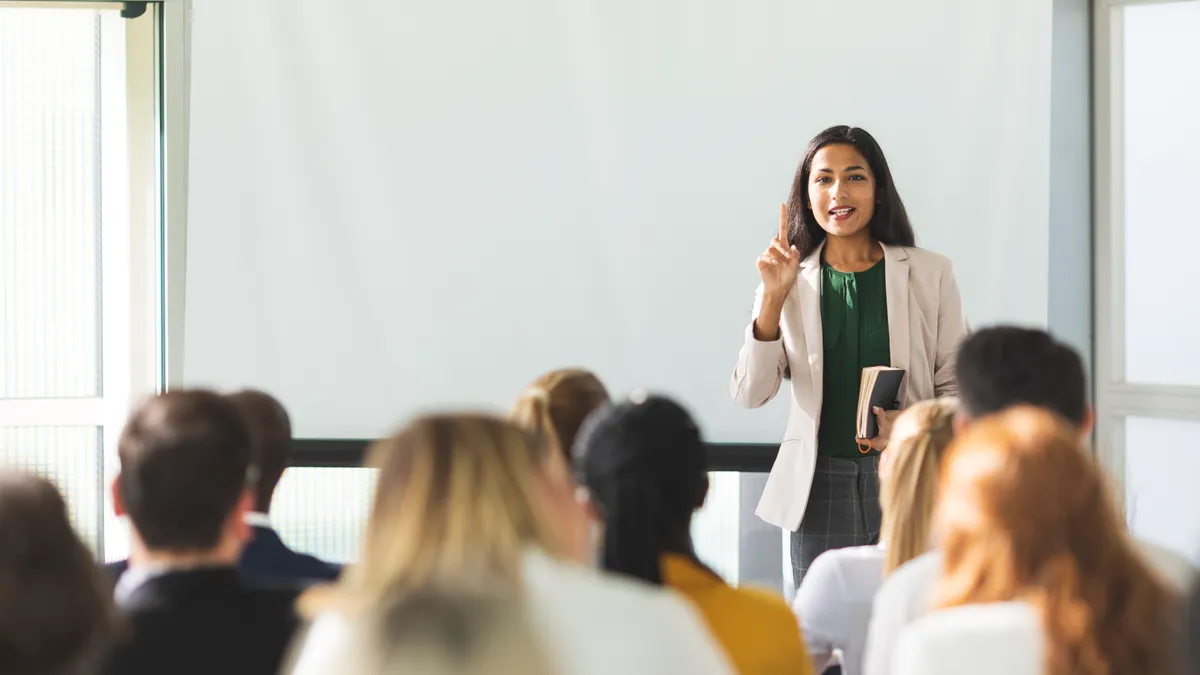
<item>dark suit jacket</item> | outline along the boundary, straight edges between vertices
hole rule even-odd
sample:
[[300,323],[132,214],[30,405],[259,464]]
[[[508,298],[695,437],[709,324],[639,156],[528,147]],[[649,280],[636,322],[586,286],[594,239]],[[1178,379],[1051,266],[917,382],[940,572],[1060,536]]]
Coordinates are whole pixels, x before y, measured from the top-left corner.
[[244,548],[239,563],[239,571],[243,578],[254,583],[265,584],[275,584],[283,582],[295,584],[304,584],[316,581],[335,581],[340,573],[340,566],[325,562],[313,556],[297,552],[287,547],[274,530],[269,527],[253,527],[254,537]]
[[125,619],[124,634],[117,639],[98,672],[102,675],[268,675],[276,675],[298,623],[294,609],[298,590],[282,588],[254,588],[243,581],[232,566],[170,572],[148,579],[118,605]]
[[[243,579],[258,585],[297,584],[303,585],[319,581],[335,581],[340,573],[340,566],[325,562],[315,557],[294,551],[285,545],[272,528],[254,526],[253,538],[244,548],[239,561],[238,570]],[[104,565],[114,585],[127,568],[127,561],[119,561]]]

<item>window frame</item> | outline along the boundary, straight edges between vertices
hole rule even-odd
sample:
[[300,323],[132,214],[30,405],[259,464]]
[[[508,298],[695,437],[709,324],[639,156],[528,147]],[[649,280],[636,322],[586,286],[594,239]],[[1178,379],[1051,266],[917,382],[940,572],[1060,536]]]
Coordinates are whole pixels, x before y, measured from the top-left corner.
[[1123,251],[1125,242],[1124,109],[1124,9],[1129,6],[1181,2],[1189,0],[1097,0],[1092,5],[1093,21],[1094,208],[1095,212],[1094,289],[1096,299],[1094,320],[1096,357],[1095,369],[1096,445],[1098,455],[1113,477],[1122,507],[1126,505],[1126,418],[1135,417],[1200,421],[1200,386],[1160,385],[1128,382],[1126,373],[1125,276]]
[[0,8],[107,10],[100,13],[100,55],[101,165],[100,284],[100,385],[98,396],[81,398],[0,399],[0,426],[82,426],[98,428],[102,446],[99,453],[101,483],[97,487],[98,518],[97,557],[104,560],[125,556],[129,534],[114,515],[110,485],[117,472],[116,443],[130,409],[140,399],[161,390],[163,381],[162,349],[164,334],[160,320],[163,298],[161,251],[167,224],[163,207],[162,132],[164,124],[161,96],[164,4],[151,2],[142,16],[128,19],[119,16],[124,3],[104,2],[52,2],[21,0],[3,0]]

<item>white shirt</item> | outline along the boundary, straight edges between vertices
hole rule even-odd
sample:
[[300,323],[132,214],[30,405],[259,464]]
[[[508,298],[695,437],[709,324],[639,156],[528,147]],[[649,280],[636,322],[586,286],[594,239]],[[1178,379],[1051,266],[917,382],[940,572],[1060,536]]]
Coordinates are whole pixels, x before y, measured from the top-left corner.
[[894,670],[899,675],[1040,675],[1045,671],[1045,641],[1039,616],[1033,607],[1023,602],[1002,602],[959,606],[932,612],[917,620],[899,636]]
[[[669,591],[603,574],[594,570],[560,562],[536,551],[526,555],[524,583],[531,620],[542,637],[558,673],[565,675],[661,675],[667,673],[688,673],[692,675],[734,675],[728,658],[715,643],[696,612],[685,601]],[[317,617],[301,647],[291,675],[325,675],[340,672],[339,665],[345,662],[344,651],[349,642],[349,624],[339,615],[328,613]]]
[[268,514],[260,512],[247,512],[243,517],[243,522],[252,527],[259,527],[273,530],[274,528]]
[[885,552],[881,544],[830,550],[817,557],[807,572],[797,592],[793,605],[817,673],[822,672],[832,659],[835,649],[840,651],[843,675],[861,675],[862,659],[872,608],[872,601],[882,582]]
[[[892,675],[895,671],[896,646],[900,635],[911,623],[928,612],[933,588],[941,573],[943,558],[940,551],[931,551],[907,563],[894,571],[882,585],[876,595],[872,610],[865,651],[864,672],[868,675]],[[1184,593],[1195,576],[1195,568],[1180,554],[1148,542],[1136,540],[1135,544],[1152,568],[1177,592]]]

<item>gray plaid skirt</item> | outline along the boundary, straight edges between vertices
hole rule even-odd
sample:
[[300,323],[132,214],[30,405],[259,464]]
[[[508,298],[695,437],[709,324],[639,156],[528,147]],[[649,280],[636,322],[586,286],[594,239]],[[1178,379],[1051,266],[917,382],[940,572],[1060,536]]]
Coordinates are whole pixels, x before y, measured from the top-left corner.
[[822,553],[831,549],[878,544],[881,521],[878,472],[879,458],[878,454],[859,458],[839,458],[818,456],[805,514],[798,530],[792,533],[790,540],[791,557],[795,584],[798,586],[813,561]]

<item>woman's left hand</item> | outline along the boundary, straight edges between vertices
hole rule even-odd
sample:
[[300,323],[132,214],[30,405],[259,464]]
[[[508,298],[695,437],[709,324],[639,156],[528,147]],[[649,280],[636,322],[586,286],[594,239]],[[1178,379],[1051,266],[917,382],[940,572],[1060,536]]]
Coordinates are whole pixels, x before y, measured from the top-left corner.
[[876,437],[872,439],[857,439],[858,443],[867,445],[876,450],[881,451],[886,450],[894,421],[898,418],[902,411],[898,410],[885,410],[879,407],[874,407],[873,411],[877,419],[878,433]]

